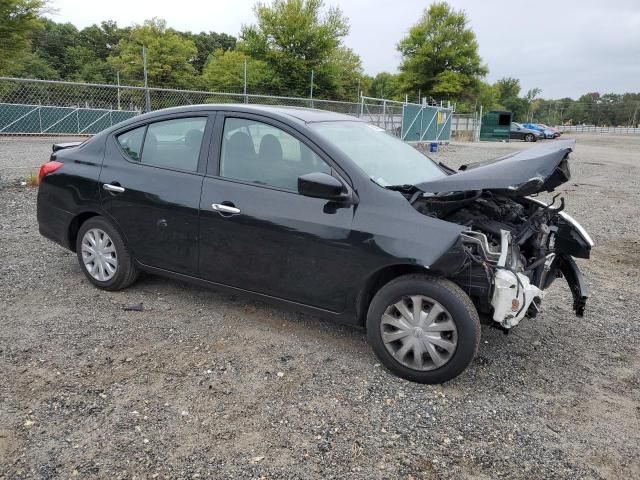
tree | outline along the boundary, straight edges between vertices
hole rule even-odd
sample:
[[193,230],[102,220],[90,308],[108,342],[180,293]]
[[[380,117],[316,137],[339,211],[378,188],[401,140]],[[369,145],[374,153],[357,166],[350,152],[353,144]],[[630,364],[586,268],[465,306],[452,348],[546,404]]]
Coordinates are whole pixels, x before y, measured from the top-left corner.
[[244,63],[247,62],[247,87],[249,93],[279,93],[279,79],[265,62],[251,58],[244,53],[236,50],[227,50],[217,49],[209,58],[204,68],[201,81],[204,88],[215,91],[238,93],[243,92],[244,78]]
[[404,96],[402,93],[402,89],[398,75],[386,72],[381,72],[376,75],[371,82],[368,91],[368,95],[373,97],[391,99],[400,101],[404,100]]
[[148,80],[150,85],[160,87],[169,87],[188,88],[194,85],[196,71],[191,63],[197,54],[197,49],[193,41],[186,39],[173,29],[167,28],[165,20],[154,18],[132,28],[127,37],[120,40],[118,48],[119,54],[109,57],[109,62],[115,70],[121,72],[121,78],[126,82],[142,84],[143,80],[143,70],[142,47],[145,46],[147,50]]
[[45,0],[1,0],[0,7],[0,74],[4,74],[16,68],[16,64],[18,59],[29,53],[29,47],[32,34],[41,27],[40,15],[45,5]]
[[479,80],[487,74],[488,69],[484,66],[478,52],[478,44],[473,31],[469,28],[466,14],[462,11],[455,11],[445,1],[432,4],[423,14],[420,20],[409,30],[409,34],[396,46],[402,55],[401,72],[400,76],[404,91],[408,93],[414,93],[420,90],[426,95],[438,96],[456,100],[470,98],[479,89]]
[[32,44],[33,52],[37,54],[56,70],[61,78],[68,79],[75,72],[77,65],[74,60],[68,53],[67,49],[79,44],[78,30],[72,23],[57,23],[48,19],[42,19],[43,28],[34,33]]
[[325,11],[323,0],[275,0],[269,5],[258,2],[254,8],[257,24],[242,27],[238,48],[252,57],[267,63],[283,83],[290,95],[307,95],[309,91],[311,71],[314,70],[314,83],[325,96],[334,94],[331,78],[325,77],[336,69],[340,70],[340,65],[334,65],[335,69],[326,65],[345,58],[344,51],[341,56],[338,50],[342,44],[342,39],[347,35],[349,28],[347,20],[338,8],[330,8]]
[[99,25],[95,24],[85,28],[79,32],[78,36],[79,44],[91,50],[96,59],[105,60],[111,55],[115,55],[119,46],[119,42],[130,34],[130,27],[120,28],[115,21],[102,21]]
[[519,97],[520,91],[521,89],[519,80],[511,77],[507,77],[499,80],[494,84],[498,91],[498,99],[501,109],[513,112],[512,113],[512,119],[515,121],[526,121],[527,107],[526,101]]
[[352,101],[358,99],[358,89],[362,86],[364,75],[361,62],[360,57],[349,48],[343,47],[338,47],[331,55],[326,62],[320,65],[314,75],[314,96],[318,97],[331,98],[338,100],[347,100]]
[[[500,92],[497,86],[484,82],[480,82],[478,94],[477,105],[478,106],[482,105],[483,111],[487,112],[493,110],[501,109],[500,102]],[[475,105],[470,106],[475,108]],[[456,109],[459,110],[460,106]],[[470,109],[466,110],[470,112]]]
[[201,73],[209,57],[215,51],[219,49],[226,51],[235,49],[236,43],[236,38],[225,33],[207,32],[201,32],[197,34],[189,32],[181,32],[181,35],[185,38],[192,41],[195,45],[197,49],[197,54],[191,63],[198,73]]
[[531,119],[537,110],[541,108],[542,105],[540,99],[535,98],[541,93],[541,89],[537,88],[532,89],[528,90],[523,100],[526,107],[526,118]]

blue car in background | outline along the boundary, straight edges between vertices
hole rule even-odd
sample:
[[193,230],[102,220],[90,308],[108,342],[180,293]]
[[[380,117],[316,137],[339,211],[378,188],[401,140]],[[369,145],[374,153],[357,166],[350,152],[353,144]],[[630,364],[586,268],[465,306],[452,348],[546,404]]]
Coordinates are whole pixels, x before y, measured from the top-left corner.
[[547,127],[538,124],[532,123],[523,124],[524,127],[533,130],[539,131],[542,137],[547,139],[551,139],[556,138],[559,136],[558,132]]

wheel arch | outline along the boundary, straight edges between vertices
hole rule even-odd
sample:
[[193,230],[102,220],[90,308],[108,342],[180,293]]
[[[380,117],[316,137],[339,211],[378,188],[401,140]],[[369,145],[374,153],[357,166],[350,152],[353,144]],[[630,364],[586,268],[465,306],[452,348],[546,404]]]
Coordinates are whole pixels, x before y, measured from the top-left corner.
[[385,285],[391,281],[403,275],[421,273],[426,274],[430,273],[428,269],[422,266],[414,264],[396,264],[383,267],[371,274],[367,279],[358,294],[356,304],[356,312],[357,324],[361,326],[365,326],[369,304],[377,292]]
[[88,220],[94,217],[100,216],[110,223],[112,227],[116,229],[126,243],[127,243],[127,237],[121,227],[115,219],[105,211],[98,209],[93,209],[89,210],[85,210],[77,213],[76,214],[70,223],[67,232],[67,240],[68,248],[74,252],[76,252],[76,245],[77,235],[82,225]]
[[85,211],[78,214],[74,217],[69,225],[67,235],[67,240],[68,246],[71,251],[76,252],[76,246],[77,236],[82,224],[91,218],[102,215],[99,211]]

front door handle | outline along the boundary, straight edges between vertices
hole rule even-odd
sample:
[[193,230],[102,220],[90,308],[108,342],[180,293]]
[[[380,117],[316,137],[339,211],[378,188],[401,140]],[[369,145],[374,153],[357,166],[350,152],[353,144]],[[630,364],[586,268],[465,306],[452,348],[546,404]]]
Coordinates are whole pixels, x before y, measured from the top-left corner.
[[213,210],[214,210],[222,214],[229,214],[233,215],[238,214],[242,211],[240,209],[233,206],[222,204],[212,204],[211,206]]
[[125,192],[125,188],[118,185],[108,184],[103,184],[103,189],[110,192],[121,193]]

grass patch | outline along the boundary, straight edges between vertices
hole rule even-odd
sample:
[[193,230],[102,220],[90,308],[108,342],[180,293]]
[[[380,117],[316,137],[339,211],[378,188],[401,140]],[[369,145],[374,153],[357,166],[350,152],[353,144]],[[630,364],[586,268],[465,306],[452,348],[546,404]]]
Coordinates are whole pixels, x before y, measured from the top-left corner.
[[32,187],[37,187],[38,185],[38,176],[37,172],[33,171],[31,172],[30,172],[26,179],[26,185]]

